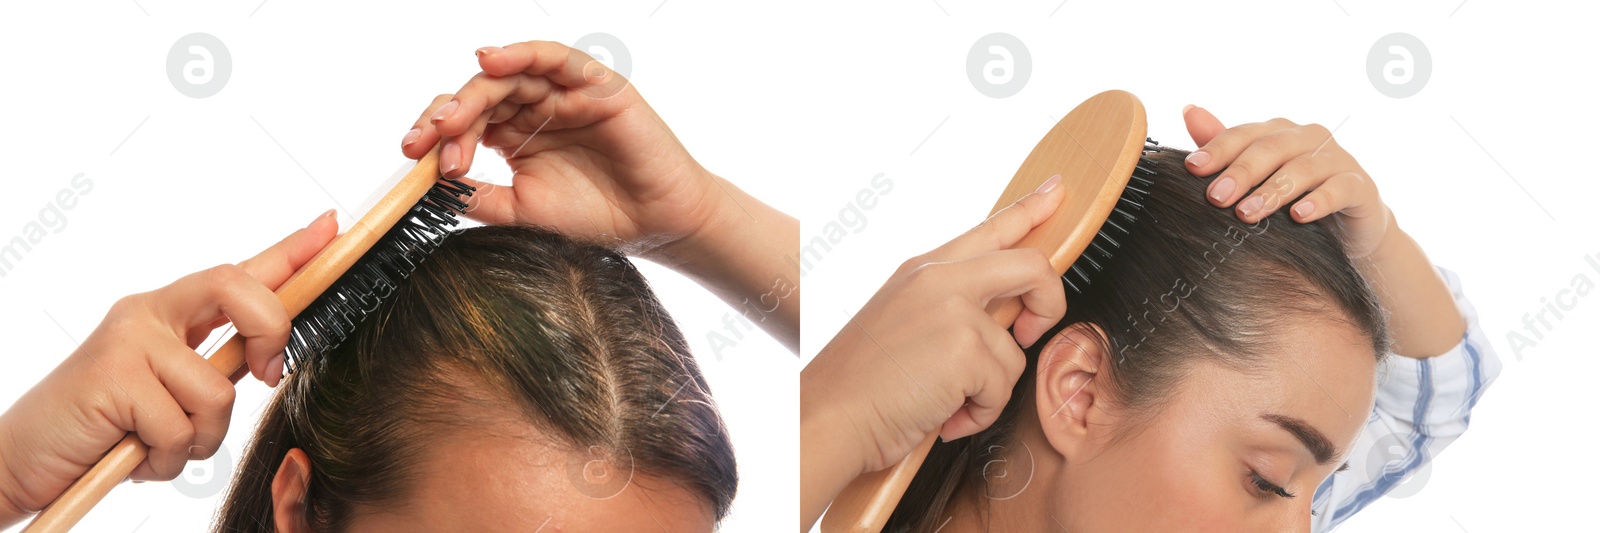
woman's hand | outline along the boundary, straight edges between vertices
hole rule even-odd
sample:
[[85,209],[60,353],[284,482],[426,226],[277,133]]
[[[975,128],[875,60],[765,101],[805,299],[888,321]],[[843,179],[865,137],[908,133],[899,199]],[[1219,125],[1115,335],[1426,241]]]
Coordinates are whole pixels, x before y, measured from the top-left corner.
[[[907,260],[802,372],[802,503],[806,524],[814,521],[843,487],[860,474],[885,468],[903,459],[928,434],[937,431],[945,441],[973,435],[994,423],[1027,363],[1019,344],[1030,346],[1066,314],[1063,284],[1043,253],[1033,248],[1008,249],[1052,214],[1065,195],[1057,177],[968,232],[929,253]],[[989,301],[1021,296],[1025,307],[1014,326],[1015,337],[985,311]]]
[[236,265],[223,265],[184,277],[165,287],[120,299],[80,346],[0,417],[0,528],[16,522],[49,504],[130,431],[150,447],[148,458],[129,475],[134,480],[171,480],[179,474],[189,460],[208,458],[217,451],[228,429],[235,391],[229,377],[221,375],[194,350],[214,329],[231,321],[245,340],[246,366],[233,376],[234,381],[247,372],[274,387],[281,377],[284,348],[290,332],[290,319],[273,290],[326,245],[338,230],[331,211],[255,257]]
[[555,42],[534,41],[477,50],[481,71],[455,93],[437,96],[402,139],[402,151],[410,158],[420,158],[439,143],[442,174],[460,178],[472,167],[479,142],[496,151],[513,170],[512,186],[498,187],[463,179],[478,188],[467,216],[488,224],[524,223],[548,226],[569,237],[591,241],[669,266],[699,281],[793,350],[798,350],[799,313],[798,264],[788,260],[799,249],[797,220],[774,209],[700,166],[628,80],[582,52]]
[[1291,203],[1290,218],[1303,224],[1334,214],[1346,231],[1345,243],[1348,254],[1357,259],[1369,257],[1392,230],[1398,231],[1389,208],[1382,202],[1375,183],[1354,157],[1340,146],[1326,127],[1316,124],[1300,125],[1282,118],[1224,129],[1220,121],[1202,107],[1186,107],[1184,117],[1190,133],[1199,148],[1188,157],[1186,166],[1196,177],[1221,173],[1208,188],[1208,199],[1219,207],[1233,206],[1240,219],[1253,224]]
[[1399,227],[1391,210],[1384,204],[1371,177],[1333,138],[1329,129],[1315,124],[1301,126],[1282,118],[1225,128],[1219,120],[1203,108],[1188,106],[1183,110],[1187,128],[1199,148],[1189,156],[1186,166],[1196,176],[1218,175],[1208,189],[1208,198],[1219,207],[1234,206],[1240,219],[1253,224],[1292,202],[1290,217],[1302,224],[1333,215],[1341,226],[1345,249],[1369,282],[1389,315],[1389,330],[1393,336],[1392,351],[1405,357],[1424,358],[1442,355],[1461,342],[1466,326],[1446,285],[1419,245]]
[[409,158],[417,159],[441,142],[440,171],[450,177],[464,177],[474,163],[478,143],[495,150],[513,170],[513,186],[503,191],[491,186],[475,195],[469,216],[490,225],[517,222],[549,226],[562,233],[616,247],[629,254],[648,256],[657,248],[697,236],[724,208],[729,196],[719,190],[717,179],[693,158],[629,81],[581,51],[554,42],[532,41],[501,47],[486,47],[476,51],[481,71],[453,94],[440,95],[426,108],[402,141],[402,150]]

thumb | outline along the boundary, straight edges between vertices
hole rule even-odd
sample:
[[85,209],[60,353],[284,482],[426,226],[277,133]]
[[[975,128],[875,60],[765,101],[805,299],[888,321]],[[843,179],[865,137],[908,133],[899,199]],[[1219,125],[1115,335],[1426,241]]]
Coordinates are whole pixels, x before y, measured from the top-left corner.
[[1203,108],[1193,105],[1189,105],[1184,108],[1183,115],[1187,129],[1197,147],[1204,147],[1219,134],[1226,129],[1219,119]]

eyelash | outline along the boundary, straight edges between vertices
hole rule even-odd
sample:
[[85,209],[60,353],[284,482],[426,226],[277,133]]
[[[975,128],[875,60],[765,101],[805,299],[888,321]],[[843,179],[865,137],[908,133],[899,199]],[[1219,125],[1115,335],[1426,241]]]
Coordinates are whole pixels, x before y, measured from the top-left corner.
[[1296,495],[1287,491],[1282,487],[1275,484],[1267,480],[1256,472],[1252,471],[1250,475],[1253,485],[1265,495],[1272,494],[1283,498],[1290,499],[1295,498]]

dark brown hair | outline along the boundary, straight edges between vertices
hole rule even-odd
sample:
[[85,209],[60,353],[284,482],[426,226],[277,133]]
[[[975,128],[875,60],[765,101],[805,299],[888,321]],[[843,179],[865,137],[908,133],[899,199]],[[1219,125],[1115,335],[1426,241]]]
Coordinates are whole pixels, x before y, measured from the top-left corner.
[[995,458],[982,451],[1008,449],[1026,403],[1034,396],[1034,372],[1044,343],[1068,325],[1084,323],[1100,327],[1111,368],[1101,373],[1111,391],[1110,400],[1132,413],[1151,414],[1194,361],[1208,358],[1247,371],[1271,347],[1276,323],[1295,317],[1328,315],[1330,308],[1371,340],[1377,359],[1388,353],[1384,313],[1367,283],[1345,253],[1336,222],[1331,217],[1303,225],[1288,218],[1287,207],[1253,225],[1240,221],[1232,209],[1212,206],[1204,197],[1211,179],[1192,176],[1184,166],[1185,151],[1163,147],[1148,155],[1155,181],[1136,222],[1124,225],[1130,231],[1099,271],[1089,269],[1091,280],[1079,295],[1068,292],[1069,310],[1061,322],[1025,353],[1029,363],[996,423],[975,436],[935,445],[890,519],[886,532],[933,532],[944,520],[951,499],[972,497],[980,511],[986,508],[980,488],[985,463]]
[[434,436],[471,429],[484,417],[512,415],[559,437],[578,450],[599,450],[614,467],[685,487],[702,496],[708,511],[719,520],[726,515],[738,485],[735,462],[727,432],[684,337],[629,259],[601,246],[577,242],[539,228],[496,226],[456,231],[332,353],[286,377],[264,412],[217,519],[216,531],[273,531],[272,480],[288,450],[302,448],[313,464],[305,498],[306,522],[319,531],[343,531],[359,507],[382,508],[402,503],[426,443]]

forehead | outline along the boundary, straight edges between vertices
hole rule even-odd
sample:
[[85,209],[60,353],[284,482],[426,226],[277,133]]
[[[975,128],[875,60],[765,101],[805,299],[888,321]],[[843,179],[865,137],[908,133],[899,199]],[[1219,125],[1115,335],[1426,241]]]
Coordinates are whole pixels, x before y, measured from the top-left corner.
[[1185,394],[1209,398],[1215,415],[1251,424],[1271,424],[1260,419],[1262,414],[1284,415],[1304,420],[1327,436],[1342,451],[1359,433],[1372,409],[1376,366],[1371,340],[1350,324],[1328,317],[1287,317],[1270,332],[1274,340],[1246,371],[1210,362],[1199,364],[1181,386]]
[[581,450],[547,438],[529,424],[497,424],[453,433],[425,447],[425,458],[417,465],[412,490],[397,509],[363,516],[359,525],[373,527],[372,531],[391,530],[518,532],[657,531],[712,531],[715,524],[708,506],[694,491],[668,481],[643,475],[632,468],[629,451],[593,447]]

